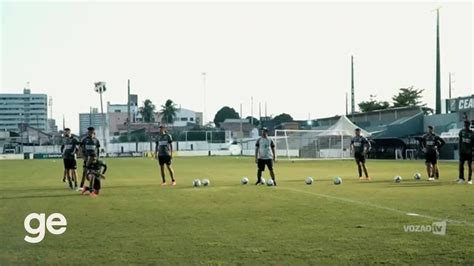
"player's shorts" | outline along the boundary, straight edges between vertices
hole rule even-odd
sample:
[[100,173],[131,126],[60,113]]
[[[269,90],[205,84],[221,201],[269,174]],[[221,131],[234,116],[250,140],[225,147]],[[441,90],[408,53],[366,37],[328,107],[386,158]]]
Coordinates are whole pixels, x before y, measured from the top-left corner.
[[83,167],[86,167],[87,165],[87,164],[91,158],[91,155],[84,155],[83,158]]
[[365,155],[362,153],[355,153],[354,156],[355,160],[357,164],[361,163],[365,163],[366,161]]
[[473,154],[471,153],[461,153],[459,159],[461,163],[463,163],[467,161],[468,163],[472,163],[473,158]]
[[170,164],[171,166],[171,156],[167,155],[159,155],[158,158],[159,165],[162,166],[165,164],[169,166]]
[[75,169],[73,170],[77,169],[77,166],[76,159],[64,159],[63,158],[64,168],[68,170],[71,169]]
[[101,179],[101,175],[100,172],[99,172],[95,170],[87,170],[87,172],[86,176],[89,181],[90,181],[90,176],[94,177],[97,181],[97,179]]
[[265,165],[271,172],[273,169],[273,160],[271,159],[258,159],[257,166],[259,171],[264,171],[265,169]]
[[425,153],[425,163],[436,164],[437,164],[438,156],[436,152],[437,151],[429,151]]

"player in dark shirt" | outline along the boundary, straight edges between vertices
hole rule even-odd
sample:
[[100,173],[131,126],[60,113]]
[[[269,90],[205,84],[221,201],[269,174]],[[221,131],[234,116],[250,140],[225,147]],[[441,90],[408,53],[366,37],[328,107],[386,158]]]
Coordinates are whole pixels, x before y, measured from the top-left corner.
[[439,170],[437,161],[438,159],[439,151],[445,143],[445,141],[434,133],[432,126],[428,126],[428,133],[424,134],[422,138],[421,145],[425,154],[425,162],[429,181],[433,181],[435,177],[437,180],[439,177]]
[[464,165],[467,161],[468,169],[468,184],[472,184],[472,161],[474,149],[474,132],[470,128],[470,121],[465,119],[464,123],[464,127],[459,133],[459,176],[458,183],[464,183],[465,179],[464,178]]
[[101,188],[101,179],[106,179],[105,174],[107,170],[107,165],[102,161],[98,159],[98,155],[93,153],[90,157],[87,172],[87,178],[90,182],[88,186],[83,187],[82,192],[82,194],[86,194],[88,191],[90,194],[90,196],[95,197],[99,195],[99,192]]
[[160,171],[162,179],[162,185],[166,185],[165,173],[164,166],[166,164],[168,170],[172,181],[172,186],[176,186],[176,182],[174,176],[174,171],[171,165],[172,155],[173,151],[172,144],[172,139],[171,135],[166,132],[166,128],[162,125],[160,127],[160,133],[156,142],[155,153],[159,163],[160,167]]
[[356,164],[358,165],[359,180],[363,180],[362,174],[362,170],[364,171],[365,177],[366,180],[370,180],[370,178],[368,174],[368,171],[365,164],[366,160],[366,156],[367,152],[371,149],[371,145],[369,141],[365,137],[361,135],[361,131],[358,127],[355,130],[355,136],[352,138],[350,147],[351,153],[353,152]]
[[[76,153],[78,148],[79,142],[76,138],[71,135],[71,131],[68,127],[64,131],[63,143],[61,147],[61,151],[63,159],[64,167],[64,173],[68,180],[69,188],[73,189],[77,188],[77,174],[76,170],[77,166],[76,159]],[[72,185],[74,181],[74,186]]]
[[84,161],[83,166],[83,172],[80,186],[79,190],[80,189],[81,191],[85,181],[87,169],[91,159],[91,156],[99,156],[100,143],[99,141],[95,136],[95,130],[93,127],[89,127],[88,130],[87,137],[83,138],[80,144],[80,150]]

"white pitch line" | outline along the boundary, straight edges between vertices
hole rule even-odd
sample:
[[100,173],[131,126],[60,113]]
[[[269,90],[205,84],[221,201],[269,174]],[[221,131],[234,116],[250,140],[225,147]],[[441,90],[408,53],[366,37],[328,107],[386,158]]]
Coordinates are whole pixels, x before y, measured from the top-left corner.
[[443,218],[426,215],[408,212],[384,206],[374,204],[370,203],[362,202],[346,198],[338,197],[320,193],[300,190],[291,188],[279,187],[279,189],[282,189],[300,193],[303,193],[311,195],[325,198],[355,204],[380,209],[405,215],[420,217],[433,220],[441,221],[445,221],[449,223],[456,224],[462,224],[474,227],[474,223],[473,222]]

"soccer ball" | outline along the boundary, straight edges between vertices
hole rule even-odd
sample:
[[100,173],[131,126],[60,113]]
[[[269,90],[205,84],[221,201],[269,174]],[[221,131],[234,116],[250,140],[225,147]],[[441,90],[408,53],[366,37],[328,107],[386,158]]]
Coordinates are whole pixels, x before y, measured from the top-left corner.
[[248,184],[249,180],[247,177],[243,177],[241,180],[241,184],[244,185]]
[[399,183],[402,181],[402,177],[400,176],[395,176],[394,178],[394,182]]
[[307,185],[311,185],[313,182],[314,181],[312,177],[308,177],[305,179],[305,182]]
[[335,177],[334,179],[334,183],[335,185],[339,185],[342,184],[342,178],[340,177]]
[[202,185],[205,186],[209,186],[210,184],[210,180],[208,179],[203,179],[202,181]]
[[273,186],[274,185],[274,181],[272,179],[268,179],[266,182],[267,186]]
[[201,185],[201,181],[199,179],[195,179],[193,182],[193,186],[196,187],[202,186]]
[[266,181],[262,176],[260,184],[265,184],[266,182]]
[[416,180],[420,180],[421,178],[421,174],[419,173],[415,173],[414,178]]

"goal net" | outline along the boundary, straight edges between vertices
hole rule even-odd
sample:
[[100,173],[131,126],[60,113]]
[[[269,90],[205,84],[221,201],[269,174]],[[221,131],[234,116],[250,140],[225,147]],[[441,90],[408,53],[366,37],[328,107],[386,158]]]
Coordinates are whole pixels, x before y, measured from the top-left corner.
[[275,135],[273,139],[276,146],[276,156],[280,159],[333,159],[350,158],[350,152],[349,148],[352,136],[346,134],[342,131],[326,130],[275,130]]

